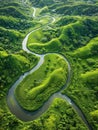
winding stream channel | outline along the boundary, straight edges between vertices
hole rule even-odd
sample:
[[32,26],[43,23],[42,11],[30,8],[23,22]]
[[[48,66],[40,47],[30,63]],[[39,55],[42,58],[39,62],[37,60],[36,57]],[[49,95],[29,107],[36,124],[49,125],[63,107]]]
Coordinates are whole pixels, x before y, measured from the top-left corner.
[[[37,65],[32,69],[28,72],[25,73],[19,77],[19,78],[13,85],[10,89],[7,96],[7,103],[10,110],[13,114],[21,120],[24,121],[30,121],[35,119],[39,117],[48,109],[54,99],[54,98],[59,97],[67,101],[75,110],[84,122],[88,128],[90,130],[92,130],[89,124],[84,115],[80,109],[78,107],[68,96],[61,94],[61,91],[67,87],[70,81],[71,75],[71,69],[70,65],[68,61],[64,56],[64,58],[68,65],[68,76],[67,81],[65,85],[60,91],[55,93],[44,103],[42,107],[37,110],[33,112],[30,112],[23,109],[18,103],[15,97],[14,93],[15,89],[21,82],[25,77],[31,73],[33,73],[35,71],[43,64],[44,60],[44,56],[48,54],[41,54],[43,55],[37,54],[35,53],[30,51],[29,49],[28,51],[27,45],[27,41],[30,34],[38,30],[44,26],[40,27],[34,30],[27,34],[22,43],[22,49],[28,53],[34,54],[35,55],[39,57],[40,59]],[[36,8],[32,8],[34,9],[33,15],[31,16],[35,17],[36,12]],[[52,16],[52,21],[51,23],[55,22],[55,18],[53,17]]]

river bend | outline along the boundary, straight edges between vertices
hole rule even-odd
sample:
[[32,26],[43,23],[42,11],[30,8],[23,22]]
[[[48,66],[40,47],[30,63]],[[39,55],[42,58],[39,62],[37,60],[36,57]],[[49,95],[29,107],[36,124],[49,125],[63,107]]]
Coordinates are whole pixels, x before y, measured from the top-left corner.
[[[30,112],[23,109],[18,103],[15,97],[14,93],[15,89],[22,81],[25,77],[31,73],[33,73],[35,71],[43,64],[44,60],[44,56],[48,54],[42,54],[42,55],[34,53],[35,52],[30,51],[27,47],[27,41],[30,34],[38,30],[43,27],[45,27],[46,26],[42,26],[42,27],[40,27],[36,29],[35,29],[29,33],[27,34],[22,43],[22,49],[28,53],[34,54],[35,55],[39,57],[40,59],[37,65],[32,69],[28,72],[25,73],[19,77],[19,78],[13,85],[10,89],[7,96],[7,103],[10,110],[13,114],[21,120],[24,121],[30,121],[35,119],[41,116],[49,107],[54,99],[54,98],[58,98],[58,97],[63,99],[67,101],[76,111],[78,114],[82,119],[88,128],[90,130],[91,130],[91,128],[83,113],[82,112],[78,107],[68,96],[61,94],[61,91],[67,87],[70,81],[71,75],[71,69],[70,65],[68,61],[64,56],[64,58],[68,65],[68,76],[67,81],[65,85],[60,91],[55,93],[44,103],[42,107],[37,110],[33,112]],[[35,17],[36,12],[36,8],[33,7],[34,11],[33,10],[33,15],[31,16]],[[53,16],[52,19],[51,23],[48,24],[51,24],[55,22],[55,18]]]

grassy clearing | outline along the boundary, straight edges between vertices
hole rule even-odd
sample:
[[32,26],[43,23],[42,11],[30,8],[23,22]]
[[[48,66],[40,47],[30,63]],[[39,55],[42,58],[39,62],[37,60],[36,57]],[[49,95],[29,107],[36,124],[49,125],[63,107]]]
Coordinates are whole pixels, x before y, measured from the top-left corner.
[[32,33],[31,34],[28,39],[28,44],[31,43],[41,43],[40,39],[43,37],[42,29],[40,29]]
[[66,82],[68,69],[66,63],[62,57],[56,54],[49,54],[45,56],[45,60],[42,66],[37,70],[33,73],[29,75],[21,82],[19,86],[17,86],[15,93],[15,95],[19,103],[24,109],[28,110],[33,111],[37,109],[42,106],[45,101],[54,93],[61,89]]
[[[42,28],[38,30],[31,33],[28,39],[28,44],[33,43],[42,43],[42,38],[45,37],[46,34],[45,34],[43,29]],[[50,19],[50,17],[46,16],[42,16],[44,17],[38,18],[34,21],[36,21],[37,20],[40,26],[41,25],[42,26],[48,23],[49,23]]]
[[48,16],[44,16],[40,18],[38,18],[39,24],[40,22],[42,26],[43,25],[50,23],[48,22],[52,22],[50,20],[52,19]]

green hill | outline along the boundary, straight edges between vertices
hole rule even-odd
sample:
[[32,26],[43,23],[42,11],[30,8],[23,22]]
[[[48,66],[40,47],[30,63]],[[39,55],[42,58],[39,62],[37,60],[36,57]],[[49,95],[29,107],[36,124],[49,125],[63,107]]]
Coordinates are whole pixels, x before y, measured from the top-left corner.
[[[1,1],[0,10],[0,36],[1,46],[8,51],[16,51],[20,49],[21,47],[21,43],[23,38],[26,34],[27,29],[31,29],[30,28],[35,26],[35,21],[33,24],[32,20],[31,15],[32,17],[32,9],[29,4],[28,2],[28,4],[21,2],[23,1],[18,1],[14,0],[9,2],[10,1],[5,0],[3,1]],[[9,45],[9,49],[8,47]]]
[[88,44],[76,50],[74,53],[77,57],[86,58],[90,57],[91,56],[98,56],[98,37],[93,39],[88,43]]
[[85,83],[86,81],[89,85],[93,84],[97,84],[96,85],[98,84],[98,79],[97,81],[98,77],[98,69],[97,69],[93,71],[89,71],[84,74],[81,74],[82,79],[83,79]]
[[74,5],[73,3],[73,5],[69,4],[71,5],[66,5],[59,7],[57,7],[55,11],[60,14],[67,15],[78,15],[82,16],[80,15],[93,16],[97,16],[98,14],[98,5],[94,4],[96,5],[92,4],[83,4],[82,3]]
[[[24,18],[25,19],[26,18],[25,15],[24,15],[16,8],[12,6],[8,6],[6,7],[0,8],[0,13],[1,11],[0,15],[6,16],[10,16],[10,15],[17,18]],[[8,12],[10,13],[7,13]]]

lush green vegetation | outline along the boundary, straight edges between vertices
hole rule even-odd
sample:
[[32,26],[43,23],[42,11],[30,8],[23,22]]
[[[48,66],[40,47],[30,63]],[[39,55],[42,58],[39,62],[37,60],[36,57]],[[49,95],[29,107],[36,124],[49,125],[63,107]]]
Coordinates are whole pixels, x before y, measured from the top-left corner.
[[[30,36],[28,42],[28,48],[33,51],[38,53],[55,52],[61,52],[61,54],[63,50],[66,51],[74,50],[83,46],[87,44],[92,38],[97,36],[98,26],[98,22],[97,24],[98,19],[93,17],[92,18],[88,17],[85,17],[83,16],[82,20],[80,16],[74,17],[65,16],[67,17],[62,17],[64,18],[58,21],[57,21],[56,25],[57,29],[50,29],[52,28],[46,30],[45,28],[43,32],[42,28],[38,33],[38,30],[35,34],[34,31]],[[58,26],[63,26],[59,29],[58,30]],[[64,22],[61,21],[66,21],[64,26]],[[33,40],[30,39],[33,38]],[[34,39],[36,38],[37,40]],[[43,44],[38,44],[41,43]],[[69,38],[70,36],[70,40]],[[89,31],[90,30],[92,31]]]
[[82,121],[78,115],[77,117],[77,114],[71,106],[66,102],[65,101],[65,100],[58,98],[56,98],[53,102],[51,106],[47,112],[48,113],[46,113],[42,116],[41,117],[39,121],[39,122],[42,121],[43,121],[42,129],[45,128],[43,129],[54,130],[64,130],[66,127],[66,130],[70,129],[71,130],[86,130],[87,128]]
[[6,87],[12,85],[19,76],[20,74],[24,74],[23,73],[36,65],[38,61],[38,58],[34,56],[33,56],[30,54],[24,53],[26,52],[21,51],[16,54],[9,54],[1,48],[0,49],[0,75],[1,73],[0,80],[1,84],[0,87],[1,89],[0,90],[1,92],[7,89],[6,88]]
[[[70,86],[63,92],[73,99],[80,108],[82,109],[91,125],[93,129],[97,129],[98,127],[97,125],[98,121],[96,117],[95,121],[91,113],[95,110],[96,111],[98,107],[98,97],[97,99],[98,83],[97,81],[98,77],[98,70],[97,72],[98,64],[98,59],[97,61],[98,55],[98,49],[97,51],[98,40],[97,35],[98,37],[98,21],[95,16],[90,18],[88,17],[84,17],[83,15],[82,20],[80,18],[78,21],[71,24],[70,23],[66,26],[62,25],[64,26],[64,31],[63,36],[62,38],[62,33],[60,38],[62,43],[63,41],[64,43],[63,50],[62,50],[65,55],[67,55],[67,56],[70,61],[72,69],[73,76],[71,82]],[[95,27],[94,25],[95,22]],[[69,30],[70,28],[70,32]],[[70,40],[69,38],[70,36]]]
[[88,44],[82,47],[75,51],[75,53],[74,53],[76,57],[88,58],[88,57],[92,56],[96,56],[98,52],[98,37],[93,39],[92,39]]
[[[49,42],[45,44],[41,44],[35,43],[36,44],[33,43],[29,44],[28,48],[33,51],[38,53],[42,53],[53,52],[59,52],[61,49],[61,44],[59,40],[55,38],[56,39],[53,39]],[[36,50],[37,50],[37,51],[36,52]]]
[[[13,0],[12,1],[4,0],[5,1],[0,1],[0,121],[0,130],[3,129],[3,130],[8,129],[12,129],[10,126],[12,122],[13,122],[15,118],[13,118],[7,107],[6,98],[6,96],[10,88],[14,82],[18,79],[20,75],[24,74],[25,72],[30,70],[30,69],[36,65],[39,59],[35,56],[27,53],[21,50],[21,45],[23,38],[26,34],[27,30],[29,30],[32,25],[34,28],[34,23],[32,23],[30,15],[31,15],[31,7],[29,10],[29,19],[28,16],[26,7],[23,11],[23,6],[27,7],[25,3],[25,5],[19,1]],[[21,17],[21,11],[24,16],[24,13],[26,17]],[[19,17],[14,17],[16,14],[17,16],[17,12],[18,12]],[[18,10],[19,7],[20,12],[17,11]],[[11,9],[10,10],[10,11],[7,10]],[[8,125],[9,123],[9,127]],[[13,9],[15,10],[12,10]],[[6,12],[7,11],[9,12]],[[11,121],[8,121],[9,120]]]
[[44,7],[44,6],[53,4],[55,2],[52,0],[30,0],[33,4],[35,6]]
[[19,0],[20,1],[13,0],[15,1],[10,1],[10,2],[6,0],[5,0],[3,1],[2,2],[0,6],[0,39],[1,43],[0,41],[1,46],[9,52],[13,52],[21,50],[21,43],[26,34],[30,29],[35,27],[35,24],[39,26],[41,24],[36,21],[35,23],[34,19],[32,23],[32,15],[33,9],[31,8],[29,2],[28,4],[24,3],[23,2]]
[[[23,39],[27,33],[31,30],[40,26],[44,26],[44,27],[31,34],[28,41],[28,47],[30,50],[41,54],[49,52],[54,52],[59,53],[67,57],[70,63],[71,67],[72,74],[70,84],[62,93],[68,95],[80,108],[83,112],[87,120],[91,126],[93,130],[98,130],[98,1],[96,0],[89,1],[87,0],[50,0],[31,0],[24,3],[20,0],[4,0],[0,2],[0,62],[0,130],[26,130],[30,129],[41,130],[78,130],[86,130],[88,129],[80,118],[71,106],[65,102],[65,100],[59,98],[54,100],[52,104],[48,110],[40,117],[34,121],[26,123],[21,121],[11,114],[7,106],[6,101],[6,95],[8,91],[11,86],[19,77],[21,75],[35,66],[38,62],[38,58],[21,50],[21,44]],[[57,60],[55,54],[50,54],[45,56],[45,61],[43,65],[37,70],[32,74],[25,78],[25,80],[17,87],[16,92],[16,97],[21,105],[26,109],[31,110],[35,110],[39,108],[51,95],[62,88],[66,81],[67,71],[67,65],[65,61],[58,55],[57,55],[61,61]],[[43,25],[51,22],[51,18],[47,16],[42,16],[46,13],[52,16],[56,17],[56,22],[52,25],[45,26]],[[32,18],[32,5],[39,8],[37,10],[37,15],[41,16],[37,18]],[[29,107],[27,107],[23,100],[26,100],[27,104],[29,104]],[[32,108],[32,104],[37,104],[35,105]],[[21,91],[22,88],[25,91]],[[31,105],[31,100],[33,100]]]
[[[54,38],[56,38],[58,35],[59,37],[60,31],[58,28],[52,28],[49,26],[47,27],[45,27],[31,33],[28,39],[28,45],[32,43],[40,43],[44,44],[43,43],[45,44],[50,41]],[[32,45],[33,45],[34,44],[32,44]],[[33,50],[33,47],[32,48]]]
[[[97,51],[98,40],[97,35],[98,37],[98,17],[94,16],[89,17],[89,15],[97,15],[96,5],[92,12],[90,11],[94,6],[93,2],[88,5],[84,5],[85,1],[82,5],[78,3],[77,5],[74,4],[72,8],[74,9],[72,13],[70,14],[74,16],[64,16],[56,22],[56,26],[53,27],[55,28],[59,28],[59,35],[57,36],[55,35],[57,40],[59,40],[61,48],[60,49],[56,48],[58,52],[63,54],[68,57],[69,61],[70,61],[73,73],[73,74],[70,86],[63,92],[73,99],[80,108],[82,109],[86,116],[93,129],[98,129],[98,124],[97,115],[91,114],[97,111],[98,105],[97,99],[98,83],[97,81],[98,77],[98,70],[97,72],[98,64],[98,59],[97,61],[98,55],[98,49]],[[52,37],[50,40],[46,40],[44,44],[37,43],[30,43],[28,47],[34,51],[37,52],[42,53],[44,53],[49,51],[53,49],[48,50],[44,47],[47,46],[47,41],[50,42],[54,39]],[[58,9],[57,5],[53,6],[49,6],[50,8],[57,7],[57,8],[56,12]],[[61,8],[61,9],[64,14],[64,8],[67,10],[65,6],[62,10],[62,6],[58,8]],[[42,49],[45,48],[45,51],[40,50],[39,48],[41,45]],[[89,11],[84,13],[83,10],[84,8]],[[77,11],[78,7],[80,7],[82,11]],[[49,32],[52,31],[52,28],[44,33]],[[71,5],[68,5],[70,10],[71,10]],[[66,14],[70,15],[68,14],[66,10]],[[75,15],[79,15],[80,16],[75,16]],[[76,9],[74,8],[76,5]],[[81,15],[79,14],[77,13],[81,13]],[[45,37],[44,34],[43,37]]]
[[56,54],[49,54],[45,56],[45,60],[43,64],[42,64],[40,68],[33,73],[29,75],[21,82],[19,86],[17,86],[15,93],[17,99],[21,106],[27,110],[33,110],[33,111],[37,109],[42,106],[45,101],[54,93],[58,91],[65,85],[68,74],[67,75],[68,70],[67,65],[63,58],[60,56]]
[[[71,129],[76,130],[86,130],[87,128],[84,123],[83,123],[81,119],[70,105],[66,102],[65,101],[65,100],[58,98],[56,98],[53,102],[52,104],[46,113],[42,114],[44,115],[42,116],[36,120],[29,122],[26,123],[22,122],[8,112],[9,113],[4,113],[4,110],[2,106],[1,105],[0,114],[1,119],[0,123],[2,124],[0,127],[1,129],[5,130],[6,128],[10,130],[13,129],[11,130],[17,129],[15,130],[21,129],[25,130],[26,129],[33,130],[31,129],[39,130],[43,130],[41,129],[46,130],[46,129],[49,130],[65,130],[65,127],[68,130],[68,129],[73,130]],[[7,118],[2,118],[5,116]],[[91,114],[93,114],[92,112]],[[7,112],[7,109],[6,110]]]
[[[6,0],[5,0],[3,1],[2,1],[0,6],[0,10],[3,10],[1,11],[0,12],[0,46],[1,44],[0,53],[0,77],[1,87],[2,89],[0,91],[3,90],[3,87],[6,91],[6,87],[12,85],[17,78],[23,73],[31,68],[37,64],[38,60],[38,58],[29,54],[25,53],[26,52],[21,51],[21,45],[23,38],[26,34],[27,29],[28,29],[32,26],[34,26],[35,21],[33,24],[31,20],[30,22],[31,16],[30,18],[31,9],[29,9],[29,3],[28,5],[24,4],[21,2],[15,0],[10,2]],[[10,9],[11,6],[17,10],[19,9],[21,14],[25,14],[25,17],[22,17],[22,16],[18,14],[18,16],[20,17],[16,18],[15,16],[17,13],[12,10],[12,9],[8,12],[6,12],[6,9]],[[29,10],[29,16],[27,16],[28,12]],[[25,7],[26,9],[23,8]],[[11,13],[13,14],[10,14]],[[29,20],[26,20],[27,19]]]
[[31,51],[42,54],[42,53],[53,52],[60,52],[62,48],[62,45],[58,38],[55,38],[59,36],[60,32],[60,30],[58,29],[54,29],[53,27],[53,29],[49,27],[44,27],[44,28],[34,32],[32,32],[28,39],[28,47]]
[[74,5],[76,4],[72,5],[71,4],[69,5],[65,5],[61,7],[58,7],[56,10],[57,13],[60,13],[66,15],[86,15],[90,16],[94,15],[97,16],[98,14],[98,5],[94,4],[96,5],[92,4],[88,4],[90,3],[86,4],[84,3],[83,5],[82,3],[80,4],[81,3],[78,4]]

